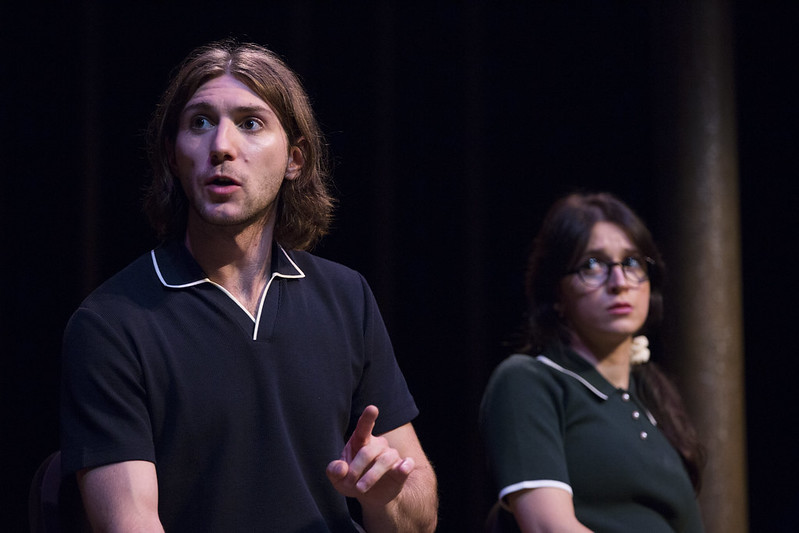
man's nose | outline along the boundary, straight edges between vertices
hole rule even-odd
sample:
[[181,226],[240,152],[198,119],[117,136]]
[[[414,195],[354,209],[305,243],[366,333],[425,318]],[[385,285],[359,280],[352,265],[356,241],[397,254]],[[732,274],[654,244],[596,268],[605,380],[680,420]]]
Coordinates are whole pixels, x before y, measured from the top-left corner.
[[213,164],[219,164],[223,162],[235,159],[236,155],[236,147],[235,140],[236,130],[235,125],[228,121],[222,120],[216,127],[213,136],[210,149],[211,160]]

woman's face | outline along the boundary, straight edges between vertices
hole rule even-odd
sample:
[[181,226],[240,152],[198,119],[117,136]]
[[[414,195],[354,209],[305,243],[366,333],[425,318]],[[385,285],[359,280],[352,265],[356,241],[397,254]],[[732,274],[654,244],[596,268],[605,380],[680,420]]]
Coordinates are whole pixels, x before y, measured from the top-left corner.
[[[617,344],[632,336],[641,329],[647,317],[650,297],[650,281],[631,281],[625,274],[621,265],[617,264],[609,267],[607,279],[597,287],[588,286],[578,274],[568,274],[560,281],[560,297],[557,308],[567,325],[586,345],[599,347]],[[598,222],[593,226],[589,241],[578,263],[582,265],[589,262],[602,268],[602,263],[620,263],[629,258],[640,258],[640,253],[621,228],[611,222]]]

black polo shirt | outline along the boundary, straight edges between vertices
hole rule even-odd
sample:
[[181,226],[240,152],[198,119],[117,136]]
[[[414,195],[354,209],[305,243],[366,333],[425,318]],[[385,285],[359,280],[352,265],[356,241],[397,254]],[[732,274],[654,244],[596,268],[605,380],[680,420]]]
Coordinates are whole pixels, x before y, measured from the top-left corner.
[[370,288],[358,272],[307,253],[273,247],[272,274],[256,316],[251,316],[226,290],[208,280],[182,243],[169,243],[138,259],[91,294],[73,315],[65,332],[63,359],[62,447],[64,472],[129,460],[146,460],[156,464],[159,487],[159,513],[167,531],[348,531],[352,529],[345,499],[330,486],[324,471],[329,461],[336,459],[365,406],[375,404],[381,410],[374,433],[383,433],[409,422],[418,412],[394,357],[392,346]]

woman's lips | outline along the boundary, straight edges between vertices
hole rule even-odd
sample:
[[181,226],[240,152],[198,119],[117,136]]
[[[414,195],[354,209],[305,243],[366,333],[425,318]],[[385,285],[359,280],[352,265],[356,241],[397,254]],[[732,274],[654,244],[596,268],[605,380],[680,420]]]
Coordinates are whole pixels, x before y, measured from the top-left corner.
[[631,313],[633,309],[632,305],[625,303],[617,303],[608,307],[608,311],[612,314],[626,314]]

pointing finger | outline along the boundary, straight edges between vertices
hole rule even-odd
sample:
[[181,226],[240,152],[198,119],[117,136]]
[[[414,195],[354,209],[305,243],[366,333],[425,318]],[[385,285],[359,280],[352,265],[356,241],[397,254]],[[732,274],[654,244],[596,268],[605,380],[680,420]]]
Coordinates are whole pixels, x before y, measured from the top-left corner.
[[366,445],[371,437],[379,411],[377,407],[373,405],[368,405],[361,415],[350,439],[350,443],[352,447],[353,452],[357,452],[361,448]]

